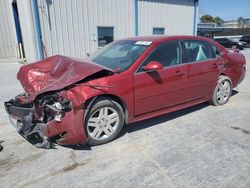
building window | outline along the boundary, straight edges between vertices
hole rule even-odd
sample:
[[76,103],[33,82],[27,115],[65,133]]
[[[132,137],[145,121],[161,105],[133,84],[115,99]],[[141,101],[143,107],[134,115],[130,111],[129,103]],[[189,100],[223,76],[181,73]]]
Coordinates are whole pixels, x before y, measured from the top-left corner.
[[98,47],[102,47],[109,43],[111,43],[114,39],[114,28],[112,27],[99,27],[97,28],[98,30]]
[[164,35],[165,29],[166,28],[153,28],[153,35]]

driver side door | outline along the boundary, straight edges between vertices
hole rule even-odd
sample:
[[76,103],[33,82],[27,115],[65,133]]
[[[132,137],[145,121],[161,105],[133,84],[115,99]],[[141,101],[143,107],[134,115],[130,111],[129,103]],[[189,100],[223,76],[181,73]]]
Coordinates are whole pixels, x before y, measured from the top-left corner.
[[[185,94],[187,78],[187,65],[182,63],[181,50],[181,46],[179,41],[173,41],[169,42],[166,42],[155,48],[155,50],[147,57],[134,75],[134,100],[135,116],[144,114],[166,108],[171,107],[183,103],[187,101]],[[154,71],[144,71],[143,67],[152,61],[156,61],[162,64],[164,68],[160,70]]]

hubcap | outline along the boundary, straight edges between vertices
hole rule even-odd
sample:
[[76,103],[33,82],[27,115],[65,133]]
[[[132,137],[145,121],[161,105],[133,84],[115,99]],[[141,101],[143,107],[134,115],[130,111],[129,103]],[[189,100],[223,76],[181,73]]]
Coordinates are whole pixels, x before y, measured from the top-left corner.
[[116,110],[110,107],[102,107],[94,112],[91,116],[88,121],[87,126],[88,135],[97,140],[101,140],[105,139],[109,137],[114,133],[118,126],[119,122],[119,116]]
[[221,104],[223,104],[230,96],[231,85],[230,85],[229,81],[225,80],[226,81],[222,81],[219,85],[218,89],[217,90],[217,101]]

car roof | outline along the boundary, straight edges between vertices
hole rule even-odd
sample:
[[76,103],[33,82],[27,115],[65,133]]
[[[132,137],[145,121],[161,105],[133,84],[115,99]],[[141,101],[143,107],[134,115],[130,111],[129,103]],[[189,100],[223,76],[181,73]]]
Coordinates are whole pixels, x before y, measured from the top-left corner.
[[195,36],[190,36],[184,35],[180,36],[176,35],[177,36],[139,36],[133,37],[122,39],[120,40],[128,40],[139,41],[143,41],[160,42],[170,40],[184,40],[186,39],[191,40],[198,40],[207,41],[211,41],[211,39],[203,37]]

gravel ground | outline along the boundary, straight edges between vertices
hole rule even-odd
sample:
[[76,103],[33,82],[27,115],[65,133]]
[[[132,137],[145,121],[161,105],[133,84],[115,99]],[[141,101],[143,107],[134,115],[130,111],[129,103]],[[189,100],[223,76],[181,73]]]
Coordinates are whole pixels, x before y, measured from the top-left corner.
[[234,94],[226,105],[215,107],[206,104],[202,104],[183,110],[145,121],[126,126],[120,137],[111,143],[91,148],[84,146],[67,147],[57,146],[52,150],[39,149],[26,142],[9,124],[7,115],[4,110],[3,102],[21,92],[22,88],[16,78],[16,73],[21,64],[11,63],[0,63],[0,89],[0,140],[4,140],[4,148],[0,155],[0,187],[92,187],[179,187],[192,188],[197,187],[250,188],[250,79],[250,50],[242,51],[248,59],[247,74],[245,79],[239,87],[235,89]]

